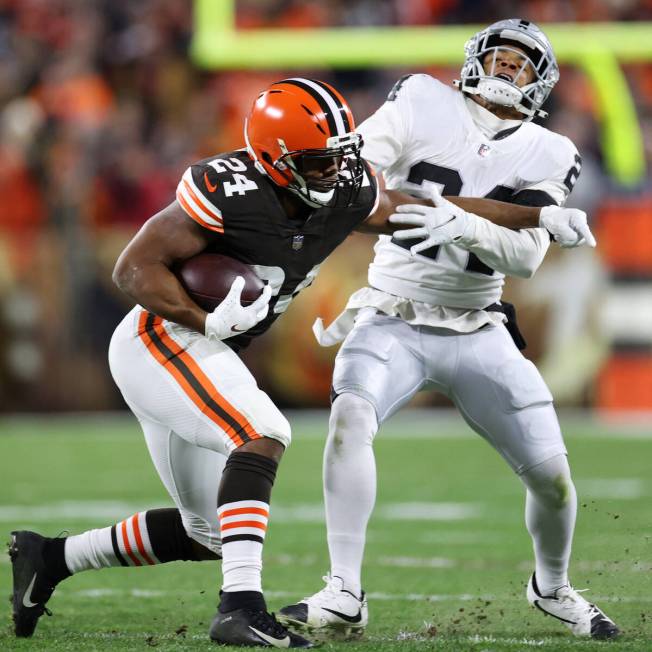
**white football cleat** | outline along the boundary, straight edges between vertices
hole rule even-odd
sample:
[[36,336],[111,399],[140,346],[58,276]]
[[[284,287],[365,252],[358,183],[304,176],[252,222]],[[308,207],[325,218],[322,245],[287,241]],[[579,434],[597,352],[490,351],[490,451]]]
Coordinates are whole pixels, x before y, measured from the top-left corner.
[[284,607],[278,613],[277,619],[286,626],[309,631],[311,636],[318,639],[327,639],[348,640],[361,637],[368,622],[368,607],[364,592],[359,598],[349,591],[344,589],[343,580],[337,576],[333,577],[327,575],[322,578],[326,583],[326,587],[312,596],[306,598],[295,604]]
[[613,621],[606,616],[599,608],[582,597],[579,592],[567,585],[557,589],[552,596],[542,596],[536,582],[535,574],[533,574],[528,582],[526,595],[529,603],[546,614],[551,616],[563,622],[577,636],[589,636],[595,639],[613,639],[619,636],[620,631]]

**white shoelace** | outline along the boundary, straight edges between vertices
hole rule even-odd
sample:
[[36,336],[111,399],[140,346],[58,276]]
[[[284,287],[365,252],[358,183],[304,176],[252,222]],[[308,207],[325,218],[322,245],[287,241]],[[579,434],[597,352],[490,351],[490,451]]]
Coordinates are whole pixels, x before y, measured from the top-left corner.
[[[322,580],[327,583],[324,588],[312,596],[305,597],[303,601],[307,602],[315,599],[319,597],[325,597],[327,596],[335,598],[340,597],[341,589],[336,587],[337,581],[340,578],[331,577],[329,574],[322,577]],[[339,583],[341,583],[340,579]]]

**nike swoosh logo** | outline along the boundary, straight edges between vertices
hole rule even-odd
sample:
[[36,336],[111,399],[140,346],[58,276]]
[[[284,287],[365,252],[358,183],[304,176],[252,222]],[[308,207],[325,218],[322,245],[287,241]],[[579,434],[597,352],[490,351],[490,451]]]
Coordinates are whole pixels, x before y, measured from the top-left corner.
[[280,648],[290,648],[290,639],[289,635],[282,639],[277,639],[261,632],[252,626],[248,626],[252,631],[263,640],[275,647]]
[[244,332],[248,329],[241,329],[236,326],[238,325],[235,325],[231,327],[231,330],[234,332]]
[[561,617],[545,609],[539,604],[540,602],[539,600],[535,600],[534,603],[535,607],[544,613],[553,617],[554,618],[566,623],[573,624],[577,624],[577,621],[572,621]]
[[323,610],[329,612],[345,621],[353,624],[361,622],[362,618],[360,610],[356,615],[352,616],[337,611],[322,607]]
[[22,604],[27,608],[31,608],[36,607],[38,603],[31,602],[31,593],[38,573],[35,573],[32,579],[23,596]]
[[217,189],[217,184],[213,184],[209,181],[208,176],[206,171],[204,174],[204,181],[206,186],[211,193],[215,192]]

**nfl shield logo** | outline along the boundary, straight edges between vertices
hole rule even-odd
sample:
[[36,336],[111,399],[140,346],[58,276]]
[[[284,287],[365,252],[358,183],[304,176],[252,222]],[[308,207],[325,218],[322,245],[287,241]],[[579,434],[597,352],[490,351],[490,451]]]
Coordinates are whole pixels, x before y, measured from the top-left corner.
[[489,153],[491,148],[487,145],[485,144],[481,144],[477,152],[479,156],[484,157]]
[[292,250],[297,251],[301,249],[303,245],[304,239],[304,235],[302,234],[298,234],[293,236],[292,241]]

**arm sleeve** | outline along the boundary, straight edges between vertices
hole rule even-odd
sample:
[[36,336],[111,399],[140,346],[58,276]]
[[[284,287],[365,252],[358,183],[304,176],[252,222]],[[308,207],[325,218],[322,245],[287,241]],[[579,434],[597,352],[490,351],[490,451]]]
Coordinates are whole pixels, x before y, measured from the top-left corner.
[[524,278],[532,277],[542,262],[550,243],[549,234],[544,229],[538,228],[515,231],[494,224],[486,219],[476,216],[476,224],[473,236],[465,239],[459,243],[477,256],[480,260],[493,269],[504,274]]
[[406,76],[398,81],[390,93],[386,102],[371,116],[358,126],[357,131],[362,134],[364,144],[362,152],[363,157],[372,164],[376,171],[382,172],[395,163],[403,153],[404,145],[409,138],[410,107],[406,88],[399,92],[410,76]]
[[222,213],[216,205],[215,194],[216,180],[211,181],[208,166],[194,165],[186,169],[177,187],[176,198],[179,203],[188,216],[205,228],[215,233],[224,233],[224,222]]

